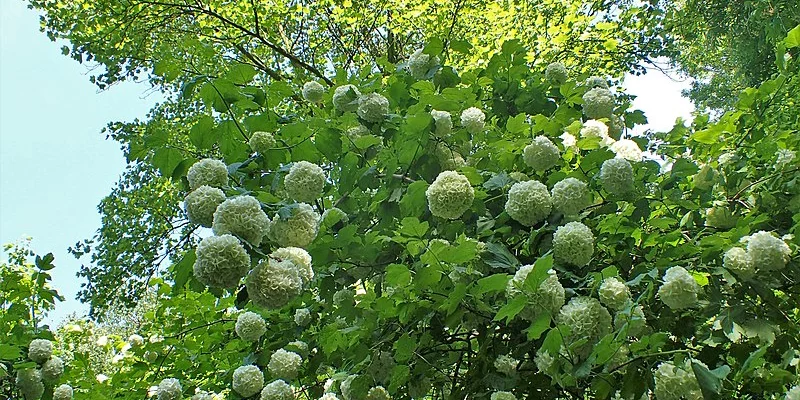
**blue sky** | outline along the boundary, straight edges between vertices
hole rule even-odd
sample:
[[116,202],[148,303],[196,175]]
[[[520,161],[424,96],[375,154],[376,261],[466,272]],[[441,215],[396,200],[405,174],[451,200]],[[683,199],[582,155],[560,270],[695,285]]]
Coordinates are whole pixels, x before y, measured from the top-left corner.
[[[127,121],[143,117],[159,98],[158,94],[147,96],[148,85],[144,83],[123,83],[101,93],[88,79],[87,67],[61,55],[60,44],[51,42],[39,30],[38,15],[19,0],[0,0],[0,243],[13,242],[24,236],[33,236],[33,249],[39,254],[54,253],[56,268],[52,271],[54,285],[66,298],[47,319],[55,323],[74,312],[84,314],[88,309],[74,299],[81,283],[75,275],[84,260],[75,260],[66,249],[81,239],[91,237],[101,222],[95,206],[111,189],[124,168],[124,159],[117,143],[105,139],[100,131],[109,121]],[[639,129],[669,130],[678,116],[689,118],[693,106],[679,94],[687,84],[675,82],[656,71],[642,77],[627,77],[625,87],[628,93],[639,96],[633,106],[646,112],[650,124]]]

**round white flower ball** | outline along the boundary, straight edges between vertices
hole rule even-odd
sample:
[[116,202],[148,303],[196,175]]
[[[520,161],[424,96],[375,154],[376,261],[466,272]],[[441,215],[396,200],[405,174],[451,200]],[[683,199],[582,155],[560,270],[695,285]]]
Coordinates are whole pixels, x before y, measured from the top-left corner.
[[[533,320],[539,315],[543,313],[548,313],[554,316],[561,308],[565,303],[565,290],[558,279],[555,270],[548,270],[548,277],[532,292],[526,291],[524,292],[530,304],[525,307],[520,314],[521,317],[528,320]],[[533,265],[524,265],[517,271],[512,279],[508,283],[506,289],[506,296],[510,299],[523,292],[525,280],[529,274],[533,269]]]
[[280,379],[277,379],[272,382],[266,385],[261,392],[260,400],[294,400],[295,396],[292,387],[284,381]]
[[461,115],[461,124],[469,133],[476,134],[482,132],[485,126],[485,114],[479,109],[475,107],[471,107],[463,111]]
[[613,113],[615,103],[613,95],[608,89],[602,88],[592,88],[583,95],[583,111],[586,116],[592,119],[606,118],[610,118]]
[[569,340],[574,342],[585,338],[589,341],[578,350],[579,356],[584,357],[590,353],[594,342],[612,331],[612,317],[606,308],[596,299],[584,296],[580,296],[572,299],[560,310],[557,320],[559,324],[568,325],[571,329]]
[[540,135],[534,138],[532,143],[526,146],[523,150],[523,159],[525,164],[537,171],[545,171],[557,165],[560,160],[560,153],[558,148],[545,136]]
[[63,360],[58,357],[54,356],[42,364],[41,372],[43,380],[47,382],[54,382],[58,380],[64,371],[64,367]]
[[297,325],[302,327],[306,326],[310,323],[311,319],[311,314],[309,308],[300,308],[295,310],[294,320]]
[[196,260],[193,268],[194,276],[202,283],[208,286],[223,288],[235,288],[250,268],[250,257],[238,239],[231,235],[205,237],[196,248]]
[[280,260],[278,261],[288,260],[295,264],[301,278],[306,284],[312,280],[314,276],[314,273],[311,265],[312,261],[310,254],[304,249],[296,247],[283,247],[271,252],[270,257]]
[[618,158],[622,158],[628,160],[637,162],[642,160],[643,154],[637,143],[632,140],[628,139],[622,139],[613,143],[609,146],[610,150],[614,152]]
[[191,192],[185,197],[184,204],[184,208],[189,221],[205,227],[211,227],[213,222],[213,216],[218,206],[226,200],[226,196],[222,190],[207,185],[203,185]]
[[360,97],[358,103],[357,114],[363,119],[370,122],[381,122],[389,112],[389,102],[387,98],[377,93],[370,93]]
[[172,378],[165,378],[159,383],[157,391],[157,396],[158,400],[179,400],[183,398],[182,393],[182,388],[178,379]]
[[567,215],[572,215],[576,214],[591,204],[592,200],[591,194],[586,184],[578,179],[572,177],[568,177],[555,184],[551,191],[551,198],[553,205],[553,209]]
[[589,87],[590,88],[599,88],[608,89],[609,85],[606,79],[596,76],[590,76],[585,82],[585,86]]
[[345,131],[346,136],[350,139],[354,141],[362,136],[369,135],[370,133],[369,129],[363,125],[360,124],[350,128]]
[[673,362],[664,362],[659,365],[654,374],[655,382],[655,391],[656,399],[661,400],[703,399],[702,393],[693,371],[689,360],[687,360],[685,365],[681,367],[676,366]]
[[207,392],[203,391],[195,394],[191,397],[191,400],[214,400],[213,396]]
[[598,138],[600,146],[608,146],[614,143],[614,139],[609,136],[609,127],[603,122],[598,120],[592,119],[583,123],[580,132],[580,136],[583,138]]
[[136,334],[132,334],[128,337],[127,342],[133,347],[138,347],[143,345],[144,343],[144,338],[140,335]]
[[736,226],[737,218],[730,210],[727,206],[715,206],[706,210],[706,225],[719,229],[726,230]]
[[275,147],[276,143],[276,140],[272,134],[267,132],[262,131],[258,131],[253,133],[249,141],[249,145],[252,151],[257,153],[263,155],[269,150]]
[[359,97],[361,97],[360,91],[353,85],[348,84],[336,88],[333,95],[333,104],[336,109],[343,112],[354,112],[358,108],[359,102]]
[[620,158],[615,158],[604,161],[600,168],[599,179],[604,189],[611,194],[617,196],[623,196],[629,193],[633,190],[634,182],[633,169],[631,165],[626,159]]
[[436,134],[442,137],[446,136],[450,134],[452,130],[453,124],[450,113],[446,111],[431,110],[430,114],[434,120],[435,126],[435,130]]
[[273,377],[282,379],[291,380],[296,377],[302,362],[302,357],[296,353],[284,350],[285,349],[279,349],[272,354],[268,365],[268,370]]
[[212,230],[216,235],[232,234],[240,237],[254,246],[259,246],[262,240],[265,236],[269,227],[270,221],[266,214],[262,209],[259,201],[253,197],[248,195],[244,195],[225,200],[217,208],[213,215]]
[[628,326],[627,334],[630,336],[638,336],[644,329],[646,325],[646,318],[644,314],[643,307],[640,305],[636,305],[630,309],[630,313],[623,311],[618,311],[614,317],[614,328],[618,330],[622,328],[627,322]]
[[42,382],[42,378],[41,371],[37,369],[23,369],[17,371],[15,383],[17,387],[23,395],[24,398],[29,400],[41,398],[44,392],[44,385]]
[[465,166],[466,162],[461,154],[443,142],[439,142],[435,148],[435,155],[443,171],[444,170],[453,170]]
[[325,90],[324,86],[319,83],[315,81],[309,81],[304,84],[302,90],[302,95],[305,100],[312,103],[318,103],[322,101],[324,96]]
[[318,165],[305,161],[294,162],[289,173],[284,177],[285,189],[289,197],[298,202],[312,203],[322,195],[323,190],[326,178],[323,170]]
[[246,398],[254,395],[260,392],[264,385],[264,376],[261,370],[256,365],[247,365],[239,367],[233,372],[232,385],[233,390],[241,396]]
[[30,360],[40,364],[46,361],[51,358],[53,350],[53,345],[51,341],[44,339],[35,339],[30,342],[28,349],[28,357]]
[[739,247],[733,247],[724,253],[723,262],[723,266],[738,277],[744,280],[750,279],[754,276],[756,271],[750,256],[745,250]]
[[577,138],[573,135],[571,133],[565,132],[559,136],[565,149],[568,148],[577,146]]
[[62,384],[54,389],[53,394],[53,400],[71,400],[73,397],[73,389],[70,385],[66,384]]
[[564,64],[560,62],[553,62],[548,65],[545,69],[545,78],[551,85],[555,86],[559,86],[563,84],[567,81],[568,77],[568,72]]
[[549,375],[551,368],[555,365],[555,361],[554,357],[550,355],[548,351],[538,351],[534,359],[535,364],[538,370],[543,373]]
[[765,231],[760,231],[750,236],[747,246],[747,253],[749,254],[755,268],[761,271],[773,271],[783,269],[788,262],[791,254],[791,250],[787,244],[782,240]]
[[[625,124],[622,118],[616,115],[612,115],[609,119],[609,133],[612,137],[620,137],[625,127]],[[613,142],[613,138],[611,139]]]
[[516,372],[518,361],[512,357],[508,355],[500,355],[495,359],[494,366],[497,371],[509,376],[514,375]]
[[800,400],[800,385],[797,385],[788,390],[785,396],[785,400]]
[[469,181],[465,176],[453,171],[442,171],[426,191],[426,195],[430,211],[435,216],[447,219],[457,219],[461,217],[472,204],[474,197],[474,190]]
[[202,159],[191,166],[187,173],[187,178],[190,187],[193,191],[203,185],[214,187],[225,187],[228,183],[228,173],[226,165],[222,161],[213,159]]
[[610,277],[603,280],[598,290],[598,292],[601,303],[610,309],[615,310],[623,310],[627,304],[631,302],[631,294],[629,289],[625,283],[616,277]]
[[249,341],[258,341],[266,332],[266,323],[260,315],[249,311],[239,315],[235,324],[235,332],[242,340]]
[[508,199],[505,205],[505,210],[509,215],[513,219],[525,226],[532,226],[544,220],[551,213],[552,203],[550,193],[545,185],[535,180],[514,183],[508,193]]
[[658,290],[658,294],[662,301],[671,309],[678,310],[695,306],[697,304],[698,294],[701,290],[700,287],[692,276],[687,270],[679,266],[675,266],[668,269],[663,278],[664,282]]
[[570,222],[558,228],[553,236],[553,256],[555,261],[565,264],[581,267],[587,265],[590,261],[593,254],[594,246],[594,237],[590,228],[580,222]]
[[367,394],[365,400],[391,400],[391,397],[386,389],[382,386],[375,386],[370,389]]
[[298,267],[292,262],[288,260],[280,261],[270,258],[261,261],[249,274],[246,281],[246,287],[250,300],[257,306],[269,309],[277,309],[283,307],[296,297],[300,295],[303,285],[303,281],[299,273]]
[[493,393],[492,393],[490,397],[490,400],[516,400],[516,398],[514,394],[510,392],[506,391],[498,391]]
[[268,233],[269,238],[282,247],[306,247],[315,239],[317,234],[321,217],[311,206],[305,203],[299,203],[284,207],[278,212],[270,225]]
[[418,49],[408,57],[407,68],[412,76],[417,79],[426,79],[430,70],[438,66],[439,64],[439,59],[438,57],[423,53],[423,49]]
[[324,393],[323,396],[318,400],[339,400],[339,399],[334,393],[326,392],[328,393]]

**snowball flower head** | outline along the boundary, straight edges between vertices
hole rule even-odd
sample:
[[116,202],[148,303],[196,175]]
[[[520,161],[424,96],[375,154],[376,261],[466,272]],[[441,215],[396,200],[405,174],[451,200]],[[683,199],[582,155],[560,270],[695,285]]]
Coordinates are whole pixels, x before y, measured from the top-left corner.
[[725,252],[723,259],[723,266],[727,269],[732,272],[738,277],[745,280],[752,278],[755,274],[755,268],[749,254],[743,249],[739,247],[734,247]]
[[553,256],[555,261],[565,264],[581,267],[587,265],[591,259],[593,252],[594,237],[591,230],[587,226],[580,222],[570,222],[557,229],[553,236]]
[[260,397],[261,400],[294,400],[295,396],[291,386],[281,379],[277,379],[272,382],[266,385],[261,392]]
[[235,324],[235,332],[242,340],[249,341],[258,341],[266,332],[266,324],[263,318],[258,314],[249,311],[239,315]]
[[305,203],[297,203],[280,209],[269,227],[268,236],[279,245],[285,247],[307,247],[315,238],[318,231],[320,220],[320,215],[309,205]]
[[627,334],[630,336],[637,336],[642,332],[646,325],[646,320],[643,309],[641,305],[636,305],[630,309],[630,312],[620,311],[615,314],[614,319],[614,328],[618,330],[622,328],[627,322],[628,327]]
[[328,392],[328,393],[323,394],[323,396],[318,399],[320,400],[339,400],[337,396],[333,393]]
[[182,388],[178,379],[172,378],[166,378],[161,381],[158,386],[157,392],[157,396],[158,400],[178,400],[182,399]]
[[281,261],[288,260],[295,264],[301,278],[306,284],[313,279],[314,273],[311,265],[312,261],[310,254],[304,249],[296,247],[283,247],[273,251],[270,255],[270,257]]
[[604,122],[592,119],[584,122],[579,134],[583,138],[598,138],[600,146],[608,146],[615,142],[609,135],[609,128]]
[[701,390],[693,371],[689,360],[687,360],[683,366],[677,366],[672,362],[664,362],[659,365],[654,374],[655,382],[655,396],[659,400],[703,399]]
[[551,191],[551,197],[554,210],[562,213],[566,215],[571,215],[576,214],[591,204],[592,200],[591,195],[587,186],[584,182],[572,177],[568,177],[563,180],[556,183]]
[[264,376],[261,370],[255,365],[239,366],[233,373],[232,384],[233,390],[241,396],[246,398],[254,395],[260,392],[264,385]]
[[279,349],[272,354],[268,365],[268,370],[273,377],[289,380],[293,379],[296,377],[302,362],[302,357],[296,353],[284,350],[285,349]]
[[66,384],[62,384],[54,389],[53,394],[53,400],[71,400],[73,397],[73,389],[70,385]]
[[28,357],[30,360],[41,364],[46,361],[52,356],[53,348],[52,342],[48,340],[44,339],[35,339],[30,342],[28,350]]
[[550,214],[552,206],[552,200],[547,188],[544,184],[534,180],[514,183],[508,193],[508,199],[505,205],[505,209],[509,216],[518,222],[525,226],[532,226],[542,221]]
[[196,260],[193,268],[194,276],[202,283],[208,286],[222,288],[235,288],[250,268],[250,257],[242,245],[236,237],[226,234],[224,235],[207,237],[200,242],[196,250]]
[[144,339],[141,335],[135,334],[133,334],[128,337],[127,342],[131,344],[131,346],[136,347],[142,346],[144,343]]
[[389,112],[389,102],[387,98],[377,93],[370,93],[360,97],[358,101],[357,114],[363,119],[370,122],[381,122]]
[[456,151],[453,150],[443,143],[439,143],[436,147],[436,155],[442,170],[454,170],[461,167],[467,165],[462,155]]
[[672,309],[678,310],[695,306],[697,303],[699,293],[701,289],[692,276],[687,270],[679,266],[675,266],[668,269],[663,278],[664,282],[658,291],[658,295],[665,304]]
[[736,226],[737,218],[730,210],[727,206],[716,206],[706,210],[706,225],[720,229],[726,230]]
[[559,86],[563,84],[567,81],[568,77],[568,72],[564,64],[560,62],[553,62],[548,65],[545,69],[545,78],[551,85],[555,86]]
[[783,269],[790,258],[791,250],[787,244],[782,240],[765,231],[759,231],[751,236],[747,245],[747,252],[750,256],[754,266],[761,271],[773,271]]
[[592,88],[583,95],[583,111],[586,116],[593,119],[604,118],[608,118],[612,115],[614,107],[614,98],[612,93],[608,89],[602,88]]
[[435,180],[426,191],[426,195],[431,213],[435,216],[447,219],[459,219],[467,209],[471,206],[474,199],[474,190],[469,181],[465,176],[453,171],[444,171],[439,174]]
[[494,366],[497,371],[510,376],[516,373],[516,369],[518,361],[512,357],[508,355],[500,355],[495,359]]
[[602,304],[611,309],[616,310],[623,310],[627,304],[631,302],[631,294],[629,289],[625,283],[616,277],[610,277],[603,280],[598,290],[599,297]]
[[303,286],[303,281],[297,266],[289,260],[279,261],[272,258],[268,258],[261,261],[249,274],[246,281],[246,287],[250,300],[257,306],[269,309],[277,309],[283,307],[300,294]]
[[578,351],[583,358],[590,353],[594,341],[598,340],[611,331],[612,318],[607,309],[601,305],[599,301],[593,298],[584,296],[580,296],[572,299],[561,309],[557,318],[558,323],[570,326],[572,331],[569,337],[570,341],[575,341],[587,338],[588,342]]
[[365,400],[391,400],[391,397],[386,389],[382,386],[375,386],[370,389],[367,394]]
[[538,351],[534,359],[536,366],[539,371],[548,375],[550,374],[549,372],[555,364],[555,359],[546,351]]
[[435,130],[436,134],[442,137],[449,135],[451,133],[453,125],[450,112],[444,111],[432,110],[430,114],[434,120],[435,126]]
[[42,377],[44,381],[49,382],[54,382],[58,380],[64,371],[64,365],[62,359],[58,357],[54,356],[42,364]]
[[577,138],[573,135],[571,133],[565,132],[560,135],[560,139],[562,140],[562,145],[566,148],[572,147],[576,147],[577,145]]
[[307,326],[311,319],[311,314],[309,308],[300,308],[295,310],[294,320],[297,325],[302,327]]
[[423,53],[423,49],[419,49],[411,54],[407,62],[407,68],[412,76],[417,79],[426,79],[430,71],[439,65],[439,57]]
[[324,86],[319,83],[315,81],[310,81],[305,83],[302,89],[302,95],[305,100],[312,103],[318,103],[322,101],[325,91]]
[[785,396],[785,400],[800,400],[800,385],[797,385],[793,387],[788,391],[787,392]]
[[218,206],[227,199],[222,190],[207,185],[203,185],[191,192],[185,197],[184,204],[184,209],[189,220],[193,223],[206,227],[211,227],[213,222],[213,216]]
[[305,161],[300,161],[293,164],[289,173],[284,177],[285,188],[289,197],[298,202],[312,203],[321,196],[324,186],[326,178],[324,172],[318,165]]
[[609,148],[616,154],[616,157],[625,159],[631,161],[641,161],[643,154],[637,143],[632,140],[628,139],[622,139],[611,144]]
[[607,80],[598,76],[590,76],[585,82],[585,86],[586,86],[590,88],[599,88],[608,89],[609,87]]
[[187,179],[192,190],[196,189],[204,185],[214,187],[225,187],[228,183],[228,173],[226,165],[222,161],[213,159],[204,159],[197,162],[190,167],[187,173]]
[[360,91],[353,85],[348,84],[336,88],[333,95],[333,104],[336,109],[343,112],[353,112],[358,108],[359,102],[358,100],[361,95]]
[[229,234],[236,235],[240,237],[254,246],[259,246],[269,227],[270,221],[266,214],[261,208],[260,202],[252,196],[244,195],[225,200],[217,208],[213,216],[212,231],[217,235]]
[[631,165],[626,159],[620,158],[613,158],[603,162],[598,176],[602,186],[608,192],[616,196],[624,196],[632,191],[634,184],[633,169]]
[[[551,269],[548,272],[548,277],[533,292],[527,291],[524,292],[530,304],[524,308],[520,314],[521,317],[528,320],[534,320],[539,314],[544,313],[556,314],[565,303],[565,290],[559,281],[555,271]],[[507,298],[511,299],[523,292],[525,282],[528,276],[533,269],[533,265],[524,265],[517,271],[512,279],[508,283],[506,289],[506,294]]]
[[17,387],[26,399],[40,399],[44,392],[44,385],[42,382],[41,372],[37,369],[23,369],[17,371],[16,379],[15,382]]
[[498,391],[493,393],[490,397],[490,400],[516,400],[516,398],[514,394],[510,392],[504,391]]
[[485,114],[479,109],[475,107],[471,107],[463,111],[461,115],[461,124],[469,133],[476,134],[482,132],[485,126]]
[[537,171],[545,171],[556,165],[560,160],[560,150],[545,136],[540,135],[534,138],[532,143],[526,146],[523,150],[523,159],[525,164]]
[[260,131],[258,131],[253,133],[249,141],[249,145],[252,151],[263,155],[269,150],[276,146],[276,141],[274,137],[271,133]]
[[371,134],[370,133],[369,129],[364,126],[360,124],[359,125],[349,128],[345,133],[351,140],[355,140],[363,136]]

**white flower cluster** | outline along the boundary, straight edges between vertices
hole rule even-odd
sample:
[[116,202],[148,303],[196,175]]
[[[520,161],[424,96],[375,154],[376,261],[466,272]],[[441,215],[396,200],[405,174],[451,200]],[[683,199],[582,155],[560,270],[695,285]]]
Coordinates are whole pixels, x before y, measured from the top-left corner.
[[609,149],[615,153],[616,157],[637,162],[642,160],[643,154],[637,143],[632,140],[628,139],[622,139],[615,142],[610,145]]
[[157,396],[158,400],[179,400],[183,398],[182,393],[182,388],[180,383],[178,379],[172,378],[165,378],[159,383],[157,391]]
[[[565,290],[559,281],[555,271],[551,269],[548,272],[548,277],[532,292],[524,291],[528,299],[530,304],[524,308],[520,314],[521,317],[528,320],[533,320],[539,315],[543,313],[548,313],[554,315],[558,312],[565,303]],[[523,292],[524,284],[527,277],[533,269],[534,265],[524,265],[517,271],[512,279],[508,283],[506,289],[506,296],[510,299]]]
[[448,136],[452,130],[453,124],[450,112],[444,111],[432,110],[430,113],[434,120],[435,126],[435,132],[438,136],[443,137]]
[[42,364],[42,377],[45,382],[53,383],[57,381],[60,377],[64,371],[64,365],[62,359],[53,355],[51,358],[46,361]]
[[314,276],[314,272],[312,268],[312,259],[309,253],[304,249],[296,247],[282,247],[272,252],[269,257],[277,259],[280,261],[288,260],[294,263],[302,280],[306,284],[312,280]]
[[303,327],[309,324],[311,319],[311,314],[309,308],[300,308],[295,310],[294,320],[297,325]]
[[752,278],[755,274],[755,267],[749,254],[742,248],[738,247],[734,247],[725,252],[723,259],[723,266],[728,270],[732,272],[741,279],[746,280]]
[[775,163],[775,169],[780,170],[792,165],[791,164],[795,161],[796,157],[796,152],[788,149],[779,149],[777,152],[777,157]]
[[545,185],[535,180],[514,183],[508,193],[508,199],[505,205],[505,210],[509,215],[513,219],[525,226],[532,226],[544,220],[551,213],[552,203],[550,193]]
[[196,260],[193,268],[194,276],[202,283],[208,286],[223,288],[235,288],[250,268],[250,257],[242,245],[236,237],[226,234],[224,235],[207,237],[200,242],[196,250]]
[[221,161],[213,159],[204,159],[197,162],[190,167],[187,173],[187,179],[192,190],[199,188],[200,186],[223,187],[227,185],[228,181],[228,173],[226,165]]
[[386,389],[382,386],[375,386],[370,389],[367,394],[365,400],[391,400],[391,397]]
[[291,380],[296,377],[302,362],[302,357],[296,353],[284,350],[285,349],[279,349],[272,354],[268,365],[268,370],[273,377],[282,379]]
[[377,93],[370,93],[360,97],[358,100],[357,114],[363,119],[370,122],[381,122],[389,112],[389,102],[387,98]]
[[263,156],[267,151],[271,149],[276,145],[276,141],[273,135],[270,133],[262,131],[258,131],[253,133],[249,141],[249,145],[251,150]]
[[462,111],[461,118],[461,124],[468,132],[472,134],[476,134],[482,132],[485,126],[485,114],[479,109],[475,107],[471,107]]
[[257,306],[269,309],[277,309],[283,307],[300,294],[303,286],[303,281],[301,277],[299,267],[289,259],[281,261],[271,258],[260,260],[258,265],[251,271],[246,280],[246,287],[250,300]]
[[455,151],[442,142],[437,144],[436,149],[436,156],[443,171],[444,170],[454,170],[461,167],[467,165],[462,155],[456,151]]
[[706,210],[706,225],[719,229],[726,230],[734,227],[737,223],[737,219],[727,206],[715,206]]
[[658,400],[702,399],[703,396],[698,382],[691,367],[691,361],[687,360],[683,366],[677,366],[672,362],[663,362],[659,365],[654,374],[655,382],[655,395]]
[[359,102],[359,98],[361,94],[357,87],[349,84],[347,85],[339,86],[334,91],[332,101],[335,108],[340,111],[345,112],[353,112],[358,108]]
[[553,62],[548,65],[545,69],[545,78],[551,85],[555,86],[559,86],[563,84],[567,81],[568,77],[568,72],[564,64],[560,62]]
[[518,361],[512,357],[508,355],[500,355],[495,359],[494,366],[497,371],[509,376],[515,375]]
[[325,90],[324,86],[319,83],[315,81],[309,81],[304,84],[302,90],[302,95],[305,100],[312,103],[318,103],[322,101],[324,96]]
[[615,158],[604,161],[600,168],[599,179],[604,189],[611,194],[617,196],[623,196],[629,193],[633,190],[634,182],[633,169],[631,165],[626,159],[620,158]]
[[73,397],[73,389],[70,385],[66,384],[62,384],[54,389],[53,394],[53,400],[71,400]]
[[679,266],[675,266],[668,269],[663,278],[664,282],[658,290],[658,294],[662,301],[670,308],[676,310],[692,307],[697,305],[698,293],[702,291],[700,287],[692,276],[687,270]]
[[646,319],[642,305],[636,305],[630,309],[630,312],[620,311],[617,312],[614,317],[614,328],[619,331],[627,323],[628,327],[627,334],[630,336],[638,336],[644,329],[646,325]]
[[17,387],[23,395],[24,398],[29,400],[41,398],[45,390],[44,385],[42,382],[42,377],[41,372],[37,369],[23,369],[17,371],[15,383]]
[[267,215],[261,208],[260,202],[252,196],[244,195],[225,200],[217,208],[213,216],[212,231],[217,235],[229,234],[238,236],[254,246],[259,246],[269,229],[270,221]]
[[626,284],[617,277],[610,277],[603,280],[598,290],[598,292],[601,303],[610,309],[615,310],[622,310],[632,301],[630,291]]
[[132,334],[128,337],[127,342],[133,347],[139,347],[143,345],[144,343],[144,338],[140,335],[136,334]]
[[751,235],[747,244],[747,251],[756,269],[760,271],[776,271],[784,268],[789,261],[791,250],[787,244],[782,240],[765,231],[760,231]]
[[594,237],[590,228],[580,222],[571,222],[559,227],[553,235],[553,258],[558,262],[579,267],[583,267],[589,263],[593,254],[594,248]]
[[270,225],[268,233],[269,238],[282,247],[306,247],[315,239],[319,228],[320,216],[311,206],[305,203],[300,203],[284,207],[278,212]]
[[326,393],[325,393],[318,399],[321,400],[339,400],[339,399],[334,393],[328,392]]
[[205,185],[203,185],[188,194],[184,200],[184,208],[187,216],[190,221],[204,227],[211,227],[213,222],[213,216],[218,206],[226,200],[224,192],[220,189]]
[[567,325],[572,329],[569,338],[572,343],[586,338],[587,342],[578,350],[579,356],[584,357],[590,353],[595,341],[610,333],[612,329],[612,317],[606,308],[596,299],[585,296],[581,296],[571,299],[560,311],[557,320],[559,324]]
[[609,118],[612,116],[615,103],[613,95],[608,89],[598,87],[588,90],[583,96],[583,111],[586,116],[592,119],[605,118]]
[[493,393],[492,393],[490,397],[490,400],[516,400],[516,398],[514,394],[510,392],[506,391],[498,391]]
[[292,387],[284,381],[280,379],[277,379],[266,385],[261,392],[260,396],[260,400],[294,400],[295,396]]
[[554,210],[562,213],[566,215],[573,215],[578,213],[592,203],[592,196],[586,184],[578,179],[572,177],[568,177],[555,184],[551,191],[551,197]]
[[566,148],[575,147],[577,146],[577,138],[573,135],[571,133],[565,132],[559,136],[562,141],[562,145]]
[[525,164],[537,171],[545,171],[555,166],[560,161],[560,153],[558,148],[545,136],[540,135],[534,138],[531,144],[527,145],[523,150],[523,159]]
[[40,364],[48,360],[52,355],[53,349],[53,345],[51,341],[44,339],[35,339],[30,342],[28,349],[28,357],[30,360]]
[[439,65],[439,59],[438,57],[423,53],[423,49],[418,49],[408,57],[407,68],[412,76],[417,79],[426,79],[430,71]]
[[289,197],[298,202],[312,203],[322,195],[323,190],[326,178],[323,170],[318,165],[305,161],[298,161],[292,165],[290,171],[284,178],[285,189]]
[[608,146],[614,143],[614,139],[609,136],[609,127],[603,122],[598,120],[592,119],[583,123],[580,132],[580,136],[585,139],[592,138],[598,138],[600,146]]
[[260,315],[249,311],[239,315],[235,324],[235,332],[242,340],[249,341],[258,341],[266,332],[266,323]]
[[232,379],[232,389],[241,396],[245,398],[252,396],[260,392],[264,385],[264,376],[261,370],[256,365],[247,365],[238,367],[234,372]]
[[548,351],[543,351],[539,350],[534,359],[535,364],[538,370],[546,375],[550,375],[550,371],[555,364],[555,358],[550,355]]
[[785,396],[785,400],[800,400],[800,385],[797,385],[788,390]]
[[474,190],[469,181],[465,176],[453,171],[442,171],[426,191],[426,195],[430,211],[435,216],[447,219],[459,219],[467,209],[471,206],[474,199]]
[[214,399],[216,398],[207,392],[203,391],[193,395],[190,400],[216,400]]
[[586,87],[593,88],[599,88],[608,89],[609,85],[606,79],[596,76],[592,76],[588,78],[587,78],[584,84]]

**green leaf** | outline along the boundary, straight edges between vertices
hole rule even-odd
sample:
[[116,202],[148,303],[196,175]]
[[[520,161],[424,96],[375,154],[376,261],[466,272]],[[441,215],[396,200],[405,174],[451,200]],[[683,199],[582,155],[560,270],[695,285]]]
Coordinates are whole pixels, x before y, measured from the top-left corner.
[[172,148],[160,148],[157,149],[153,158],[153,165],[158,168],[161,174],[168,177],[172,176],[175,169],[181,162],[183,159],[182,151]]
[[523,286],[526,292],[531,293],[536,291],[544,280],[549,276],[548,271],[553,267],[553,258],[552,253],[551,253],[539,258],[534,264],[534,268],[527,276]]
[[399,233],[405,236],[412,237],[422,238],[425,234],[429,227],[429,223],[425,221],[420,222],[417,218],[413,217],[407,217],[402,220],[400,228]]
[[397,365],[393,367],[391,375],[390,384],[388,390],[392,392],[396,392],[401,386],[405,385],[409,378],[410,374],[410,369],[408,365]]
[[469,54],[473,47],[468,41],[464,40],[450,40],[449,47],[453,50],[465,54]]
[[402,363],[410,359],[412,355],[416,348],[416,339],[411,337],[408,333],[405,333],[394,343],[393,348],[395,352],[394,356],[395,360]]
[[715,374],[708,370],[708,368],[701,364],[693,361],[692,364],[692,369],[703,393],[704,399],[709,400],[718,398],[722,385],[721,379]]
[[786,48],[792,48],[800,46],[800,25],[796,25],[793,29],[789,31],[785,40],[784,41]]
[[0,344],[0,360],[15,360],[19,358],[22,354],[20,349],[16,346],[5,344]]
[[526,114],[519,114],[507,120],[506,129],[511,133],[516,135],[524,133],[530,127],[526,121]]
[[193,145],[200,149],[209,149],[215,144],[216,140],[214,133],[214,119],[209,116],[202,116],[189,131],[189,139]]
[[318,150],[331,161],[336,161],[338,158],[342,148],[342,143],[339,131],[332,129],[324,129],[321,131],[316,133],[314,137],[314,142]]
[[226,73],[225,77],[230,81],[235,84],[239,84],[243,85],[251,82],[257,73],[257,70],[252,66],[248,64],[236,64]]
[[503,274],[501,273],[482,278],[477,281],[477,285],[476,290],[479,295],[492,292],[499,292],[504,291],[508,282],[512,277],[508,274]]
[[405,194],[400,202],[400,208],[402,215],[421,217],[427,208],[427,199],[425,193],[429,184],[424,181],[417,181],[410,184],[407,189]]
[[428,54],[432,56],[437,56],[441,54],[443,50],[444,46],[442,40],[436,37],[432,37],[434,38],[430,38],[428,42],[423,49],[423,53]]
[[545,331],[550,328],[551,318],[548,313],[542,313],[534,320],[526,331],[528,340],[538,340]]
[[507,323],[511,321],[527,304],[527,296],[520,294],[515,297],[500,309],[496,315],[493,320],[498,321],[505,319]]
[[397,264],[390,264],[386,269],[386,273],[384,279],[386,284],[393,287],[405,287],[411,283],[412,277],[410,270],[405,265]]
[[487,243],[487,251],[483,253],[483,260],[489,265],[495,268],[509,269],[515,269],[521,264],[514,255],[510,253],[504,245],[491,242]]

